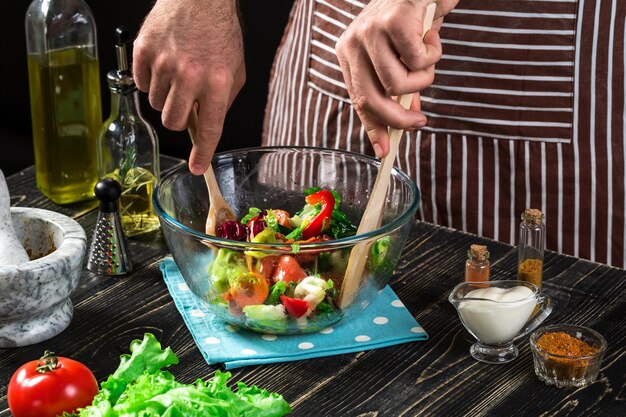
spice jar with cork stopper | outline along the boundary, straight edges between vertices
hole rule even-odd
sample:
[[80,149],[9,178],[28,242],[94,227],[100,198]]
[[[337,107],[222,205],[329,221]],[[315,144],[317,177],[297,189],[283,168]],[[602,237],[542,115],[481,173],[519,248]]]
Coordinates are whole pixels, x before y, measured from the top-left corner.
[[472,244],[468,252],[468,258],[466,262],[465,275],[465,281],[473,282],[480,281],[489,281],[490,271],[489,253],[485,245]]
[[542,282],[543,259],[545,244],[545,231],[544,214],[538,209],[527,208],[522,214],[521,219],[519,240],[518,271],[518,279],[522,281],[530,282],[541,288]]

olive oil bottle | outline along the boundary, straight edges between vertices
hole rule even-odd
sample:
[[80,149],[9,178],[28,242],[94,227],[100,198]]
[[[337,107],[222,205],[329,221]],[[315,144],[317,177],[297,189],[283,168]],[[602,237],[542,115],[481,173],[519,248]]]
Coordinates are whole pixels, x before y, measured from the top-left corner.
[[160,224],[152,205],[152,192],[159,179],[159,160],[158,141],[155,130],[143,117],[140,110],[138,91],[130,72],[127,60],[125,44],[129,41],[130,34],[122,27],[116,29],[117,40],[116,49],[118,69],[107,73],[107,80],[111,94],[111,113],[100,131],[97,148],[99,176],[112,178],[120,183],[122,190],[119,200],[119,213],[124,233],[129,237],[149,232],[159,228]]
[[26,25],[31,112],[37,186],[41,192],[57,204],[66,204],[92,198],[94,186],[97,179],[96,141],[102,119],[99,67],[96,44],[96,28],[92,13],[84,2],[77,0],[33,0],[26,14]]

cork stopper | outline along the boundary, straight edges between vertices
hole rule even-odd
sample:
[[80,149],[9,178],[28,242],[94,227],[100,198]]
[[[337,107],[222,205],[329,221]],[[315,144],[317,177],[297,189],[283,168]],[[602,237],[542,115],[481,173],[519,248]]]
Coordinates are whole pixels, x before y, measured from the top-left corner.
[[538,209],[526,208],[521,217],[522,221],[529,224],[541,224],[544,218],[544,217],[543,213],[539,210]]
[[486,246],[483,245],[473,244],[470,247],[468,255],[473,259],[477,260],[478,261],[483,261],[489,258],[489,253]]

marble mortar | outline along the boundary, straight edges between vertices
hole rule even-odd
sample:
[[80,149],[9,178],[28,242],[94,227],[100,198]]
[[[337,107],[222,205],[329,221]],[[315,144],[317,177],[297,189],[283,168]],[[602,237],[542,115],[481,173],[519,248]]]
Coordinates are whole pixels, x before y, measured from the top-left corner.
[[16,347],[29,345],[47,340],[61,333],[70,323],[73,313],[73,307],[70,296],[77,285],[80,277],[87,244],[85,231],[76,221],[62,214],[47,210],[32,208],[12,207],[10,211],[17,236],[29,255],[30,261],[16,265],[0,266],[0,348]]

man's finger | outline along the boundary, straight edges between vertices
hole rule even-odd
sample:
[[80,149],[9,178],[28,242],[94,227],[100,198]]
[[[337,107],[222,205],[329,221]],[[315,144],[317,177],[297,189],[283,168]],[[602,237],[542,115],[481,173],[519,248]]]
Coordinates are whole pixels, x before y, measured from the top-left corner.
[[227,109],[227,101],[207,101],[199,103],[198,112],[198,122],[195,141],[190,156],[189,164],[191,172],[196,175],[204,173],[208,168],[222,133],[224,120]]
[[166,99],[168,95],[170,88],[170,83],[168,78],[159,76],[156,76],[151,79],[148,95],[149,102],[152,108],[158,111],[162,111],[164,107]]
[[151,79],[151,71],[150,66],[145,63],[149,61],[146,56],[146,53],[143,51],[141,39],[138,37],[133,46],[133,59],[132,70],[133,78],[138,89],[143,92],[148,92],[150,87]]
[[372,145],[375,155],[379,158],[385,157],[389,151],[389,136],[387,127],[380,121],[370,114],[361,110],[357,110],[357,114],[362,122],[365,131]]
[[373,68],[371,62],[361,55],[359,55],[356,62],[350,65],[352,84],[352,91],[351,95],[354,107],[363,114],[370,114],[376,119],[385,125],[395,128],[408,129],[422,127],[425,118],[422,114],[406,109],[385,94],[383,87],[378,80]]
[[345,84],[349,93],[352,91],[351,75],[350,64],[348,58],[347,58],[351,52],[353,45],[346,41],[342,38],[336,43],[335,49],[338,61],[340,65]]
[[[388,32],[390,41],[396,51],[406,66],[412,71],[416,71],[422,68],[436,64],[441,59],[442,50],[438,30],[430,30],[425,33],[420,30],[408,31],[403,27],[403,22],[400,21],[396,27]],[[440,20],[434,28],[438,28],[441,23]]]
[[366,44],[367,52],[371,60],[373,66],[387,96],[409,94],[423,89],[431,84],[434,78],[434,72],[420,70],[414,71],[409,69],[394,48],[389,39],[385,36],[379,36],[374,41]]
[[174,82],[170,89],[163,108],[162,117],[162,122],[163,126],[171,130],[180,131],[186,129],[187,125],[188,116],[192,108],[195,98],[193,95],[191,87],[186,83],[180,83]]
[[421,99],[419,91],[418,93],[413,94],[412,102],[410,108],[412,110],[417,112],[421,112]]
[[405,109],[393,99],[385,95],[382,90],[382,86],[377,81],[376,75],[369,61],[362,59],[357,61],[354,65],[350,65],[352,85],[351,97],[354,107],[362,122],[377,157],[381,158],[387,155],[389,151],[389,146],[388,126],[405,129],[413,129],[421,127],[425,124],[425,118],[423,114]]

